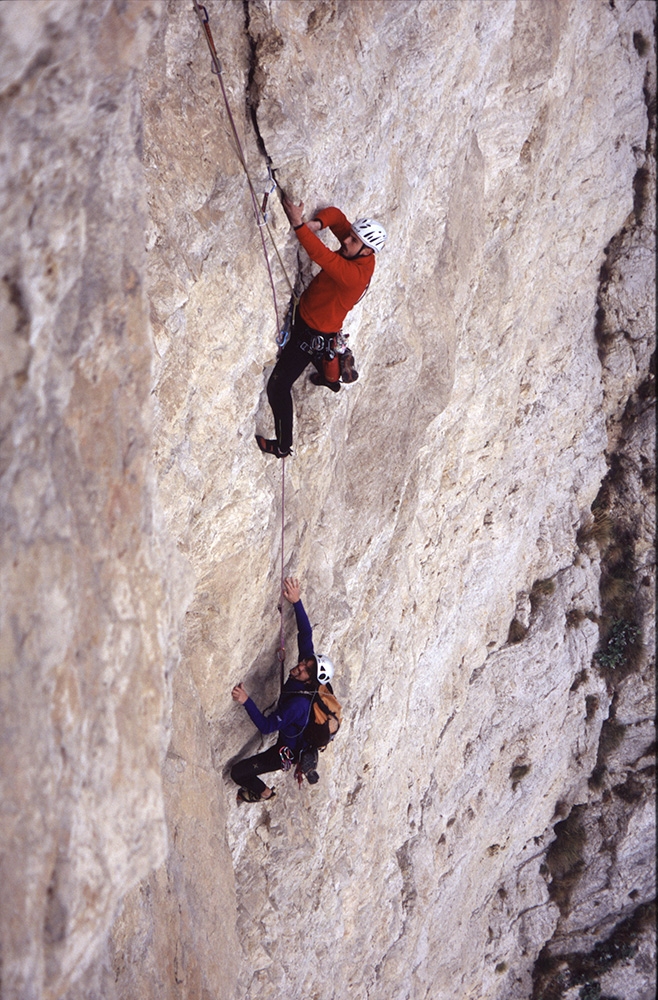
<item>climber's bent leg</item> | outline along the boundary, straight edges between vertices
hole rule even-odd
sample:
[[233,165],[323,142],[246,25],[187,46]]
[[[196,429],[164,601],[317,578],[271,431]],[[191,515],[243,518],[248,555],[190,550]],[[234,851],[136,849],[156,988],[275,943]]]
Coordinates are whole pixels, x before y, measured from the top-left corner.
[[287,453],[292,446],[293,428],[293,406],[291,392],[292,385],[300,376],[311,360],[311,356],[300,348],[297,338],[294,333],[284,348],[268,381],[267,390],[268,399],[274,416],[276,436],[280,452]]
[[278,747],[276,745],[263,752],[238,762],[231,769],[231,778],[238,785],[247,789],[260,797],[267,787],[257,775],[283,769]]

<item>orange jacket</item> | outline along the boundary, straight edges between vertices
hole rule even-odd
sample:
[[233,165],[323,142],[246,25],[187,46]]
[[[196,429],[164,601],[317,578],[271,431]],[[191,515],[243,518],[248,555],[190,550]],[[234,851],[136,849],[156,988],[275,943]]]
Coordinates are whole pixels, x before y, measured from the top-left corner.
[[[304,224],[296,230],[297,238],[313,261],[323,269],[315,277],[301,297],[299,305],[300,315],[309,327],[324,333],[339,332],[346,315],[360,299],[370,282],[375,266],[375,254],[348,260],[330,249]],[[315,218],[321,222],[323,227],[329,226],[336,237],[342,241],[350,232],[351,226],[344,214],[336,208],[329,207],[316,214]]]

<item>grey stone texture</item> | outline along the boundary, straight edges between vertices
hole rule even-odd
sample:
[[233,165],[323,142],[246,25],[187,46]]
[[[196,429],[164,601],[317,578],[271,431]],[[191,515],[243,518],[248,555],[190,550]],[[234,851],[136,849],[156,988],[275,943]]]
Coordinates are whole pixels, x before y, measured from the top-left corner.
[[[611,951],[597,976],[604,995],[648,999],[656,958],[647,910],[655,896],[654,643],[655,539],[655,90],[654,5],[646,0],[206,0],[227,94],[258,200],[267,186],[267,155],[281,184],[312,214],[323,205],[381,219],[389,233],[370,290],[345,323],[361,378],[335,396],[301,378],[294,388],[296,446],[285,467],[284,571],[300,578],[318,649],[332,657],[346,719],[313,787],[280,773],[273,803],[237,808],[229,765],[265,745],[229,692],[240,679],[262,709],[277,697],[282,505],[282,463],[259,454],[253,433],[273,434],[264,387],[276,358],[277,321],[252,201],[193,4],[172,0],[6,0],[0,6],[0,420],[2,792],[2,1000],[544,1000],[579,996],[578,968],[632,925],[633,945]],[[291,293],[280,263],[298,290],[314,273],[274,195],[265,232],[280,317]],[[600,664],[616,621],[631,616],[638,638],[614,668]],[[288,669],[295,663],[294,620],[284,607]]]

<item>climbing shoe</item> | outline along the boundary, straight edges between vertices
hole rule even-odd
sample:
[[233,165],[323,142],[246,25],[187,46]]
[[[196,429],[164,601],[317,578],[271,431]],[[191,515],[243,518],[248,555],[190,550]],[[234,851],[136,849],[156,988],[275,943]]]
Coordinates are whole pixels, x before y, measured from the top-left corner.
[[265,798],[249,789],[240,786],[237,793],[236,798],[238,805],[245,803],[250,803],[265,802],[269,801],[274,797],[276,793],[274,789],[271,790],[271,795]]
[[325,386],[335,393],[340,391],[340,382],[328,382],[318,373],[312,373],[309,380],[316,386]]
[[254,435],[259,448],[264,454],[271,454],[278,458],[284,458],[291,455],[291,448],[284,452],[280,449],[276,440],[266,439],[262,436]]

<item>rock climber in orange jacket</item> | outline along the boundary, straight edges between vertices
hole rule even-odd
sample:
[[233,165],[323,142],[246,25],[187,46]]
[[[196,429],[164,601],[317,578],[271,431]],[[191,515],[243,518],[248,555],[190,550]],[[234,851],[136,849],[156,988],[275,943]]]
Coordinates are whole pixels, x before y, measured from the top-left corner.
[[[264,452],[280,458],[290,454],[292,445],[293,411],[291,387],[311,361],[318,371],[310,379],[317,385],[324,385],[337,392],[341,386],[338,381],[327,381],[324,375],[323,360],[327,353],[335,350],[335,337],[340,331],[346,315],[356,304],[367,289],[375,268],[375,254],[384,246],[387,236],[382,226],[374,220],[362,218],[351,224],[343,213],[335,207],[322,208],[307,224],[303,221],[304,203],[297,205],[284,195],[283,206],[299,241],[312,259],[322,268],[301,296],[289,340],[282,351],[267,385],[268,398],[275,418],[276,439],[270,440],[256,434],[257,445]],[[340,249],[335,252],[327,248],[315,233],[328,226],[340,242]]]

